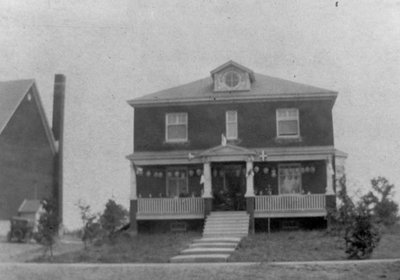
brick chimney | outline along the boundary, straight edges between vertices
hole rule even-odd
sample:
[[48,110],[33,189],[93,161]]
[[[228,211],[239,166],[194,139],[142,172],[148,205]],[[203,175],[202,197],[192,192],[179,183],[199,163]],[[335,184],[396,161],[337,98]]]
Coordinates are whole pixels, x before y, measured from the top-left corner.
[[64,75],[60,74],[56,74],[55,76],[54,91],[53,102],[53,106],[52,129],[54,138],[56,142],[57,152],[54,159],[54,194],[57,201],[57,209],[60,225],[62,225],[63,209],[63,157],[64,123],[64,113],[65,91],[65,83],[66,79]]

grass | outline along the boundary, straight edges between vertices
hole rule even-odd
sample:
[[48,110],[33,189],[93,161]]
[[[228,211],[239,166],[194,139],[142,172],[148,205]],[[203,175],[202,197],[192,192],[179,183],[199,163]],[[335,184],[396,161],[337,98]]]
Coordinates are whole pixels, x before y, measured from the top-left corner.
[[249,236],[242,241],[238,250],[231,256],[230,261],[235,262],[254,262],[299,261],[328,260],[344,260],[346,257],[343,245],[338,239],[331,236],[324,231],[295,231],[283,232],[274,232],[269,234],[265,233],[260,233]]
[[[135,237],[121,235],[114,243],[106,242],[98,246],[93,245],[86,249],[82,249],[82,245],[64,244],[55,248],[56,254],[52,261],[58,263],[73,263],[77,262],[96,263],[167,263],[171,257],[178,255],[181,250],[187,248],[194,239],[201,237],[200,233],[189,232],[185,233],[170,233],[142,234]],[[284,231],[269,233],[258,233],[243,239],[238,249],[230,257],[229,262],[264,262],[299,261],[332,260],[346,260],[344,240],[333,236],[322,230],[314,231]],[[376,259],[400,258],[400,224],[384,230],[381,241],[371,257]],[[49,262],[50,258],[41,256],[33,259],[33,262]]]
[[[87,248],[61,254],[54,256],[52,262],[61,263],[73,263],[77,262],[94,263],[164,263],[168,262],[170,257],[177,255],[183,249],[187,248],[194,238],[200,238],[200,233],[189,232],[187,233],[174,233],[144,234],[133,237],[126,235],[119,236],[114,242],[103,242],[99,245],[92,245]],[[49,256],[42,256],[31,260],[34,262],[50,262]]]

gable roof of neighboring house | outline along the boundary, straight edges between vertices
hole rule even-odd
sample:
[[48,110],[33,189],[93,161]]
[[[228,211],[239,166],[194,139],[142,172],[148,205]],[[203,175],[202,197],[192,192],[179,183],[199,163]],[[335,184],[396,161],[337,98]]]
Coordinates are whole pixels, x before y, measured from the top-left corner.
[[36,85],[35,80],[30,79],[28,80],[20,80],[8,81],[0,82],[0,134],[1,134],[9,122],[23,100],[30,90],[32,88],[32,98],[37,106],[48,140],[51,149],[54,154],[56,150],[55,142],[53,134],[46,117],[44,110]]
[[33,200],[25,199],[21,205],[18,210],[19,213],[35,213],[39,211],[42,207],[41,202],[40,200]]
[[[211,77],[204,78],[199,80],[182,85],[142,96],[128,101],[130,105],[135,106],[157,104],[169,104],[197,102],[219,102],[237,100],[243,101],[246,100],[275,99],[312,98],[327,98],[335,101],[337,96],[337,92],[313,86],[290,81],[265,75],[256,73],[249,69],[233,61],[229,61],[211,72]],[[215,92],[213,89],[213,74],[229,66],[233,66],[250,73],[254,80],[249,91],[227,92]]]

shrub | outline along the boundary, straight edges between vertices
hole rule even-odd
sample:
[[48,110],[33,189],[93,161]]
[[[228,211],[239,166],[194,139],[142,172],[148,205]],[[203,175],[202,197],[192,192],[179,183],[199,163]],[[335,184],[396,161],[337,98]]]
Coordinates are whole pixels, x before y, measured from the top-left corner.
[[332,223],[332,229],[335,234],[340,237],[340,239],[345,241],[345,252],[350,259],[360,259],[369,258],[374,249],[378,244],[381,235],[369,208],[369,204],[362,200],[356,205],[347,193],[346,182],[345,176],[340,181],[341,189],[337,194],[339,201],[337,210],[332,213],[329,213],[330,219]]
[[91,211],[90,206],[86,204],[80,200],[77,205],[80,211],[81,218],[83,225],[81,232],[81,238],[84,244],[85,249],[87,249],[88,242],[89,243],[93,243],[93,241],[97,238],[101,237],[102,233],[101,227],[98,221],[99,217],[98,218],[99,214],[93,214]]
[[59,220],[57,212],[57,205],[55,199],[46,199],[42,201],[42,204],[44,211],[41,215],[38,222],[38,230],[37,234],[35,238],[38,242],[45,246],[45,255],[48,250],[50,253],[50,257],[53,258],[53,246],[55,242],[55,238],[58,233]]
[[128,211],[121,205],[116,203],[114,200],[110,199],[107,203],[104,211],[100,218],[100,223],[102,227],[106,232],[108,237],[112,240],[117,230],[123,226],[128,220]]
[[360,203],[355,210],[355,214],[351,222],[347,225],[346,229],[346,233],[344,237],[346,245],[346,253],[349,259],[362,259],[369,258],[373,251],[376,246],[377,246],[381,236],[380,232],[377,226],[374,224],[373,219],[368,210],[364,204]]

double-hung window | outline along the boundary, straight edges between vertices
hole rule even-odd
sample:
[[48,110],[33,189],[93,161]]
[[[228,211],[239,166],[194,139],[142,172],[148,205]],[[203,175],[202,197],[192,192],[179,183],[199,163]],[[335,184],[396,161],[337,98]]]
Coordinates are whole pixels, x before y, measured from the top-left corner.
[[284,108],[282,109],[277,109],[276,112],[277,132],[277,136],[285,138],[286,137],[291,138],[300,137],[299,117],[299,113],[298,109],[294,108]]
[[238,138],[238,128],[237,111],[226,111],[226,138],[230,140],[233,140]]
[[166,142],[184,142],[188,140],[188,118],[187,113],[169,113],[167,114],[166,115]]

